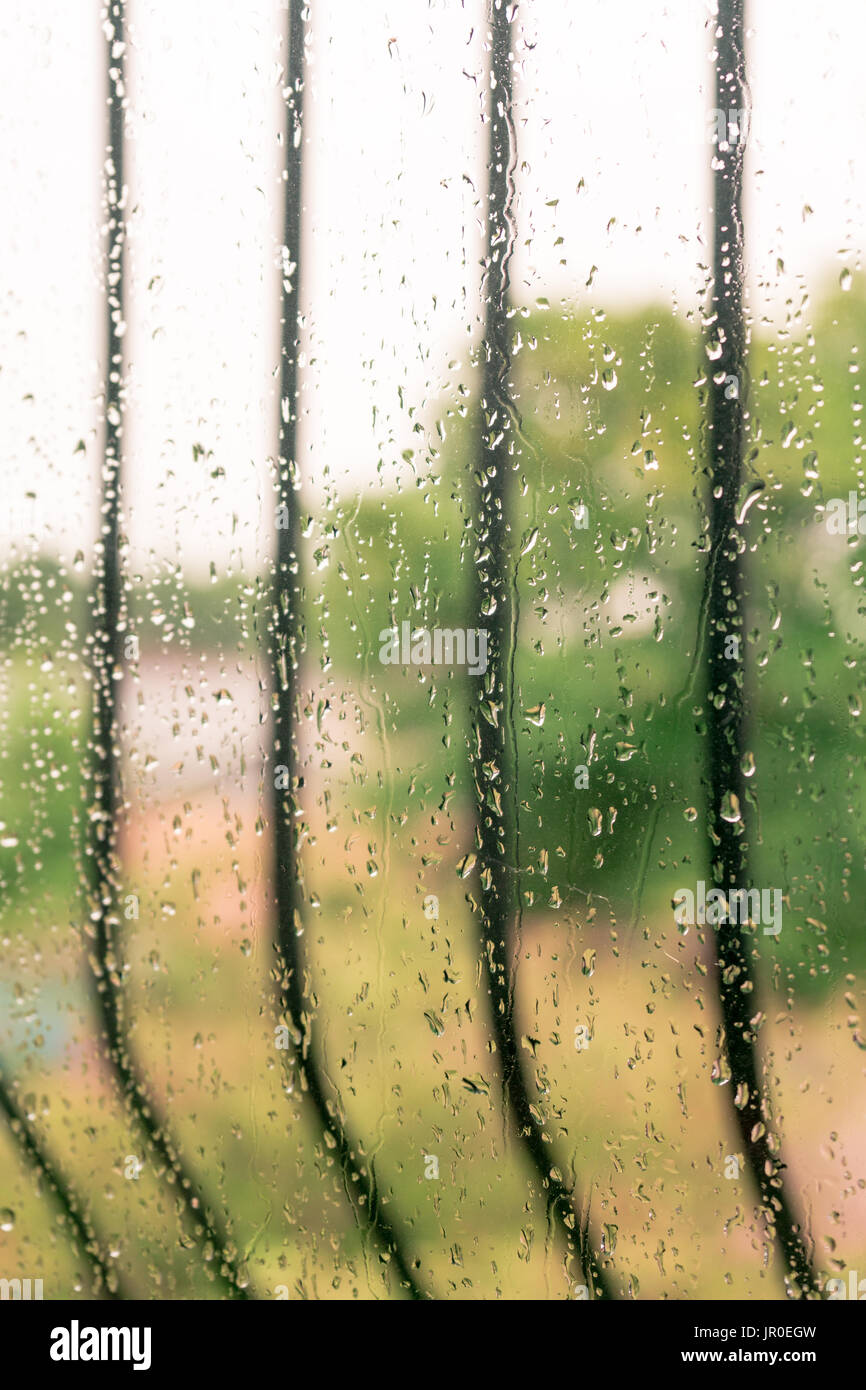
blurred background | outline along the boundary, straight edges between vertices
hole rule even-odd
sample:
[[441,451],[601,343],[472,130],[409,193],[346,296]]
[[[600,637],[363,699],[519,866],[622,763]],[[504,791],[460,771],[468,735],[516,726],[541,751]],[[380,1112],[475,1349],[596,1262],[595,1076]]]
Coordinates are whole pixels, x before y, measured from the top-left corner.
[[[713,12],[711,4],[521,0],[514,17],[515,243],[511,272],[513,377],[521,465],[514,503],[520,923],[514,986],[520,1041],[560,1167],[581,1177],[620,1298],[782,1298],[784,1282],[736,1155],[705,936],[676,927],[671,896],[706,876],[705,740],[695,648],[706,557],[705,316],[709,267]],[[571,1298],[581,1277],[549,1224],[537,1181],[507,1122],[494,1072],[473,905],[479,898],[469,744],[469,677],[457,669],[382,665],[379,632],[406,619],[425,629],[471,626],[473,469],[484,306],[486,8],[481,0],[318,0],[310,6],[305,102],[299,437],[304,637],[298,709],[304,946],[325,1069],[425,1286],[441,1298]],[[388,1262],[353,1215],[336,1158],[298,1089],[287,1095],[274,1035],[267,645],[275,528],[286,7],[277,3],[163,5],[128,3],[123,576],[136,653],[118,683],[124,802],[119,835],[128,910],[123,926],[133,1044],[188,1162],[220,1210],[256,1297],[371,1298],[399,1296]],[[748,766],[755,797],[755,881],[783,890],[782,932],[754,937],[763,1072],[817,1270],[866,1272],[865,1034],[859,1013],[864,965],[864,537],[827,528],[827,504],[864,488],[860,360],[866,325],[862,51],[866,11],[751,0],[748,44],[752,114],[745,192],[750,388],[747,462],[750,707]],[[139,1298],[219,1297],[209,1254],[194,1243],[113,1087],[90,994],[82,839],[90,695],[85,658],[103,459],[105,44],[101,6],[7,2],[0,23],[0,183],[7,209],[0,339],[0,679],[0,1067],[102,1231],[123,1284]],[[87,1270],[6,1126],[0,1129],[0,1277],[42,1277],[45,1298],[87,1296]]]

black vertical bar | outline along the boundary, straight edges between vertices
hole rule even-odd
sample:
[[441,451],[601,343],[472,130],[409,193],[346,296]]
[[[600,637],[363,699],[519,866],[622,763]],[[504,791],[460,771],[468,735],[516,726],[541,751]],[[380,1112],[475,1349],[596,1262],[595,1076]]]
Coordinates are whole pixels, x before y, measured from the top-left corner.
[[279,1009],[289,1031],[291,1057],[324,1133],[329,1136],[344,1177],[344,1186],[360,1219],[388,1255],[403,1290],[414,1300],[425,1296],[399,1238],[380,1201],[371,1168],[363,1163],[357,1143],[351,1140],[334,1102],[328,1099],[316,1043],[313,1014],[303,992],[304,957],[299,935],[302,901],[297,832],[301,775],[295,726],[298,697],[298,669],[303,640],[303,575],[301,571],[298,449],[299,311],[302,265],[302,141],[305,70],[305,0],[290,0],[287,63],[283,228],[285,262],[282,275],[277,538],[273,601],[272,656],[274,766],[286,767],[288,787],[283,791],[271,777],[274,842],[273,888],[275,904],[276,949],[279,961]]
[[490,99],[484,296],[485,317],[476,508],[477,524],[474,578],[477,622],[488,634],[488,667],[475,689],[471,753],[476,796],[481,888],[481,954],[490,998],[493,1029],[505,1098],[511,1106],[514,1124],[569,1245],[577,1253],[589,1289],[596,1298],[611,1297],[608,1284],[581,1218],[579,1196],[553,1175],[554,1157],[531,1105],[517,1039],[511,963],[520,908],[518,796],[513,691],[516,616],[513,595],[511,489],[515,443],[510,375],[509,265],[514,243],[514,170],[516,155],[513,118],[512,23],[516,7],[511,0],[490,0]]
[[35,1130],[17,1103],[0,1072],[0,1109],[6,1117],[13,1139],[30,1164],[34,1172],[44,1181],[66,1223],[66,1233],[90,1264],[95,1275],[94,1286],[96,1294],[112,1300],[124,1300],[130,1297],[118,1273],[104,1252],[109,1248],[106,1242],[96,1231],[94,1223],[85,1216],[82,1205],[73,1188],[36,1134]]
[[122,477],[124,382],[123,334],[126,305],[125,280],[124,141],[126,6],[123,0],[109,0],[106,53],[108,89],[108,147],[106,163],[106,200],[107,204],[105,425],[100,534],[97,542],[88,653],[92,698],[91,795],[85,823],[85,858],[89,881],[94,944],[88,955],[112,1073],[129,1110],[158,1159],[165,1165],[169,1186],[184,1209],[198,1239],[214,1246],[216,1272],[231,1296],[245,1299],[250,1295],[220,1224],[209,1212],[194,1177],[182,1161],[154,1099],[149,1094],[131,1048],[124,1017],[119,905],[121,870],[118,852],[119,815],[122,809],[118,739],[118,683],[122,673],[124,612],[120,552],[120,498]]
[[[747,743],[747,665],[744,519],[739,511],[746,434],[747,352],[744,306],[743,170],[747,135],[739,114],[747,109],[744,0],[719,0],[716,34],[715,92],[716,114],[723,113],[728,139],[713,144],[713,282],[709,337],[721,346],[721,356],[713,359],[709,397],[710,501],[710,548],[707,575],[707,704],[712,883],[727,894],[750,883],[750,810],[743,767]],[[770,1146],[770,1114],[758,1071],[756,1027],[751,1022],[759,1008],[751,971],[749,939],[739,924],[726,923],[717,930],[716,975],[730,1076],[729,1096],[749,1168],[767,1220],[789,1272],[792,1289],[802,1296],[816,1291],[817,1283],[782,1176],[784,1167],[778,1145]]]

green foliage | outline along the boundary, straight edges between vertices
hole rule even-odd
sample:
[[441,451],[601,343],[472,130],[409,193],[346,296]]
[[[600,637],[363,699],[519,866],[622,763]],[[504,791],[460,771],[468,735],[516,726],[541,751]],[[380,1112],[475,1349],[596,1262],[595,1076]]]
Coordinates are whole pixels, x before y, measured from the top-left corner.
[[[582,321],[537,309],[515,319],[514,385],[517,408],[510,556],[520,600],[515,695],[524,891],[534,908],[580,910],[591,900],[608,900],[619,921],[668,913],[673,892],[705,874],[703,684],[696,652],[706,552],[702,417],[708,364],[696,324],[653,309]],[[748,647],[755,688],[749,746],[755,764],[752,856],[756,882],[780,886],[787,896],[779,940],[756,942],[800,988],[820,989],[866,958],[858,917],[866,881],[863,816],[863,539],[828,536],[820,507],[857,486],[853,464],[858,343],[866,326],[866,303],[840,292],[823,303],[812,331],[794,313],[783,331],[754,335],[748,402],[751,415]],[[303,543],[307,658],[378,702],[403,766],[423,771],[404,809],[423,816],[432,797],[450,793],[453,808],[472,810],[466,746],[470,677],[460,670],[397,668],[379,662],[380,633],[406,619],[425,629],[478,625],[470,607],[475,556],[472,475],[478,417],[463,405],[444,409],[426,465],[413,455],[395,492],[377,486],[333,509]],[[89,602],[81,574],[42,554],[7,570],[0,591],[0,627],[13,696],[0,754],[0,817],[19,844],[0,850],[4,889],[30,898],[52,886],[65,893],[74,889],[73,835],[80,792],[80,709],[87,708],[78,659],[87,637]],[[269,642],[269,577],[216,576],[202,585],[172,567],[156,579],[127,584],[128,631],[139,636],[143,661],[178,644],[188,650],[251,650]],[[358,802],[386,804],[389,790],[358,775]],[[72,652],[66,693],[58,692],[57,669]],[[574,787],[574,768],[588,766],[589,788]]]

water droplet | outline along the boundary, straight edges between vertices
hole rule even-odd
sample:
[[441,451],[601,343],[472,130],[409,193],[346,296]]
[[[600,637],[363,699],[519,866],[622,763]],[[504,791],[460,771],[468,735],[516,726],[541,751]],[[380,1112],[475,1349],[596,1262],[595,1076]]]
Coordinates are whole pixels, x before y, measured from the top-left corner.
[[525,534],[521,543],[520,556],[523,556],[531,552],[535,545],[539,534],[539,527],[534,527]]
[[737,516],[737,524],[741,525],[753,504],[764,491],[766,484],[762,481],[758,481],[750,487],[743,501]]
[[466,1089],[477,1094],[489,1095],[490,1091],[490,1085],[480,1072],[463,1078],[463,1084]]

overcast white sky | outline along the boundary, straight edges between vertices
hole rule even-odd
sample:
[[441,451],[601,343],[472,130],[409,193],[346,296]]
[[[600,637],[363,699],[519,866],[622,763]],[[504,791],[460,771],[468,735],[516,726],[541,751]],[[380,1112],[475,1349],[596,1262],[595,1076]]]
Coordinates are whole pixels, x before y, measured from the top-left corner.
[[[130,0],[130,237],[127,522],[136,569],[179,555],[193,568],[259,565],[273,538],[267,459],[273,452],[277,301],[279,76],[286,10],[277,0]],[[303,294],[308,326],[302,465],[316,492],[328,472],[339,490],[376,485],[378,460],[392,485],[416,419],[468,376],[468,349],[477,336],[480,241],[477,209],[485,136],[481,121],[483,0],[313,0],[305,153],[307,218]],[[709,189],[705,132],[712,88],[710,8],[703,0],[521,0],[518,9],[519,248],[514,263],[514,296],[531,305],[539,296],[591,308],[654,300],[683,312],[696,301]],[[105,115],[99,0],[4,0],[0,21],[0,175],[5,237],[0,349],[2,550],[29,528],[24,493],[36,492],[36,516],[49,548],[68,554],[91,545],[95,527],[101,388],[100,217]],[[848,265],[857,274],[864,243],[865,5],[848,0],[751,0],[750,69],[756,136],[748,177],[750,278],[754,308],[773,312],[804,283],[813,289]],[[193,443],[213,453],[193,462]]]

